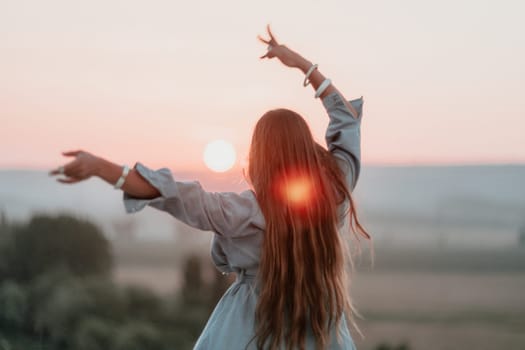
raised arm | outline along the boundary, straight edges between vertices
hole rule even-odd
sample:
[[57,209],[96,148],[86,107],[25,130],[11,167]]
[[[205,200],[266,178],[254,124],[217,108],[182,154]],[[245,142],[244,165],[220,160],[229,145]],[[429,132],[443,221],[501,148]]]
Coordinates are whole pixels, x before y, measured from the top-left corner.
[[[308,60],[286,46],[278,43],[269,26],[267,28],[269,39],[265,39],[259,36],[259,39],[266,44],[268,44],[268,52],[260,58],[268,58],[270,59],[276,57],[286,66],[299,69],[305,74],[307,73],[309,69],[313,66],[312,62]],[[357,119],[358,115],[357,111],[344,97],[333,84],[330,84],[319,97],[323,99],[327,96],[335,92],[339,94],[353,117]],[[309,75],[309,80],[314,90],[316,91],[326,78],[317,68]]]
[[[363,105],[363,101],[362,97],[351,101],[347,101],[336,91],[323,98],[323,104],[330,118],[329,124],[326,131],[325,138],[329,151],[336,157],[341,168],[344,172],[350,192],[355,188],[360,172],[361,166],[360,127]],[[349,103],[357,113],[357,118],[354,118],[347,107]]]
[[[363,98],[349,101],[342,95],[332,83],[319,95],[330,118],[329,124],[326,133],[326,142],[329,150],[337,159],[339,164],[345,175],[350,190],[354,190],[360,171],[361,158],[360,149],[360,123],[362,114]],[[311,62],[287,47],[278,43],[268,26],[268,31],[269,39],[258,38],[263,42],[268,45],[268,52],[260,58],[277,58],[286,66],[299,69],[305,74],[313,69],[309,76],[309,80],[314,90],[317,91],[326,78],[317,68],[314,69]]]

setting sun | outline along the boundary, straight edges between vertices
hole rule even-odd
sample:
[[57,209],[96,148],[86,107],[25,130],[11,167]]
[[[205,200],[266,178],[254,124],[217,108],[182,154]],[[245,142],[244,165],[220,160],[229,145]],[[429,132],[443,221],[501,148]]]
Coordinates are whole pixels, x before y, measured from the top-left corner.
[[222,140],[216,140],[208,143],[205,148],[204,153],[204,162],[209,169],[216,172],[223,172],[229,170],[234,164],[236,160],[236,153],[233,145],[229,142]]

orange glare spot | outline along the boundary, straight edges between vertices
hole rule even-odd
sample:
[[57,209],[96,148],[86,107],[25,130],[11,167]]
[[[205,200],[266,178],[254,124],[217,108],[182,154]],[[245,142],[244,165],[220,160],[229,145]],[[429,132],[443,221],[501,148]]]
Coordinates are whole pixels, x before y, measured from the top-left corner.
[[312,196],[313,189],[311,183],[308,178],[304,177],[297,178],[291,179],[284,186],[284,193],[286,200],[290,203],[294,205],[303,205],[307,204],[310,200]]

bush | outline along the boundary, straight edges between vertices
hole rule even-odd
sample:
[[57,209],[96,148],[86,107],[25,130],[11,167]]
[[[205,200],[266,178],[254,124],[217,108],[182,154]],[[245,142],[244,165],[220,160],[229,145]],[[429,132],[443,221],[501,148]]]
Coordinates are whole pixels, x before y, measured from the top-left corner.
[[[12,232],[14,227],[8,224],[4,216],[0,218],[0,280],[7,279],[9,275],[9,263],[7,257],[11,256],[12,244]],[[2,211],[1,215],[5,215]]]
[[[204,259],[197,255],[191,255],[186,260],[184,266],[184,278],[182,287],[175,308],[175,314],[179,316],[174,321],[180,327],[185,329],[187,333],[192,335],[193,339],[197,338],[201,332],[218,301],[231,283],[230,278],[224,276],[217,271],[215,267],[211,266],[208,259]],[[205,272],[212,272],[211,279],[204,278]]]
[[18,281],[29,281],[47,271],[65,266],[75,276],[84,276],[102,274],[109,274],[112,266],[112,258],[110,244],[99,229],[90,222],[66,215],[51,217],[39,215],[32,218],[29,223],[16,228],[13,233],[9,248],[5,257],[9,271],[10,277]]
[[162,337],[158,330],[148,323],[139,323],[137,322],[128,324],[120,328],[117,334],[113,348],[115,350],[142,350],[146,349],[151,350],[162,350],[164,349]]
[[63,215],[57,217],[35,216],[27,223],[8,225],[0,219],[0,329],[9,331],[4,338],[0,337],[0,349],[33,349],[52,350],[84,349],[131,350],[137,349],[160,350],[169,348],[191,349],[196,338],[200,333],[215,304],[231,281],[218,273],[208,260],[194,255],[185,261],[183,287],[176,299],[166,300],[145,287],[121,287],[111,279],[112,258],[109,243],[98,229],[89,222]]
[[159,321],[164,319],[164,314],[166,313],[165,306],[162,299],[160,299],[157,295],[147,288],[136,286],[129,286],[124,288],[127,314],[134,319],[151,322]]
[[4,338],[0,335],[0,350],[11,350],[12,348],[9,341],[8,340]]
[[79,350],[105,350],[112,349],[112,345],[115,335],[115,327],[110,323],[101,319],[92,317],[88,317],[80,322],[80,323],[75,334],[74,344],[75,343],[74,349]]
[[205,288],[205,282],[203,276],[203,263],[201,258],[197,255],[190,255],[185,262],[183,270],[184,274],[184,283],[181,292],[181,296],[185,305],[200,305],[207,297],[209,292],[207,288]]
[[21,328],[26,320],[28,305],[28,296],[26,291],[23,287],[12,281],[6,281],[0,285],[0,323],[8,327]]
[[[71,343],[71,335],[77,331],[83,325],[84,321],[96,319],[110,323],[123,322],[130,316],[126,314],[126,300],[121,289],[108,279],[92,277],[87,279],[73,278],[58,279],[58,274],[51,274],[47,279],[40,278],[39,283],[35,285],[33,295],[35,300],[41,298],[36,307],[34,317],[35,329],[44,332],[49,335],[55,344]],[[60,282],[52,288],[50,282],[57,280]],[[92,331],[94,327],[91,321],[87,330]]]
[[66,344],[70,343],[70,338],[79,323],[94,306],[94,302],[90,295],[89,295],[80,281],[76,280],[67,280],[55,288],[47,300],[41,305],[39,305],[35,315],[35,329],[44,332],[49,335],[54,344]]
[[91,301],[91,307],[87,310],[87,314],[100,318],[117,322],[122,322],[130,316],[127,314],[125,294],[121,288],[108,278],[94,277],[81,280],[81,288],[89,297]]
[[[232,282],[230,278],[222,275],[209,261],[209,259],[204,259],[198,255],[190,255],[185,262],[183,269],[184,275],[183,285],[181,291],[181,297],[185,305],[189,306],[194,305],[207,307],[210,313]],[[211,278],[205,279],[204,276],[205,272],[210,272],[211,269]]]

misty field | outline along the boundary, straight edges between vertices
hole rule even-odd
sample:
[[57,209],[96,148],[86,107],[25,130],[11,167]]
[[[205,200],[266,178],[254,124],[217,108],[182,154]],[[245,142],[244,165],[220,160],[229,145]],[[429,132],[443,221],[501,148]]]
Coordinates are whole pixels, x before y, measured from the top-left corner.
[[[365,336],[364,340],[353,330],[354,339],[359,349],[375,349],[382,344],[395,348],[405,344],[411,349],[525,349],[525,247],[487,248],[483,249],[411,247],[403,247],[378,244],[375,249],[375,266],[371,269],[369,256],[365,253],[360,260],[356,259],[357,267],[352,280],[352,293],[355,303],[363,318],[358,320],[358,324]],[[116,254],[120,262],[116,270],[116,279],[122,283],[144,284],[162,293],[170,293],[177,288],[180,278],[176,266],[183,253],[180,245],[148,243],[144,245],[138,243],[117,246]],[[207,254],[203,245],[201,252]]]
[[[525,187],[520,185],[525,177],[525,166],[453,166],[449,167],[364,167],[362,178],[355,194],[362,219],[375,241],[375,267],[371,269],[368,247],[361,259],[356,259],[357,268],[352,280],[351,292],[356,306],[364,317],[357,322],[365,336],[363,340],[354,330],[353,335],[359,350],[470,349],[525,349]],[[101,285],[120,293],[127,293],[123,285],[140,285],[159,293],[160,297],[149,296],[163,306],[163,316],[169,320],[158,327],[164,346],[176,349],[190,349],[215,301],[211,302],[233,278],[217,275],[209,257],[210,234],[191,229],[170,216],[150,208],[133,215],[126,215],[123,210],[120,193],[108,191],[103,183],[94,181],[67,188],[49,181],[46,172],[0,171],[0,213],[4,208],[7,224],[23,222],[35,212],[73,212],[96,223],[110,240],[115,264],[112,269],[113,278]],[[195,253],[210,264],[202,264],[202,276],[207,282],[190,289],[186,297],[199,296],[193,304],[177,293],[194,282],[188,281],[187,264]],[[35,335],[32,327],[19,341],[32,341],[35,346],[15,342],[11,349],[52,349],[52,337],[26,338]],[[134,308],[129,308],[129,318],[118,319],[118,325],[109,338],[138,331],[125,326],[136,318]],[[203,177],[208,190],[232,189],[233,179],[225,179],[223,183]],[[8,286],[11,298],[19,297],[15,291],[31,294],[32,289],[18,281],[18,287]],[[103,321],[111,320],[114,313],[104,314],[108,309],[105,298],[99,297],[98,302]],[[0,264],[7,276],[17,272],[20,263]],[[56,284],[56,290],[72,291],[70,301],[81,295],[69,285]],[[12,342],[17,335],[0,328],[0,350],[4,347],[1,332]],[[49,314],[58,319],[67,315],[63,308],[54,307]],[[92,316],[81,308],[73,308],[77,317]],[[47,238],[33,247],[42,248],[50,245]],[[93,337],[80,337],[71,332],[70,342]],[[20,261],[26,261],[27,250],[20,249]],[[12,312],[10,322],[19,321],[18,313]],[[178,300],[182,311],[169,307]],[[38,299],[31,307],[38,308],[45,303]],[[75,254],[75,258],[94,258],[83,254]],[[34,236],[39,239],[48,235],[40,232]],[[55,327],[47,327],[52,331],[63,327],[60,323]],[[0,319],[7,314],[0,311]],[[83,251],[84,245],[75,245]],[[54,276],[44,275],[48,280]]]
[[473,273],[435,272],[430,273],[402,271],[360,274],[355,278],[354,295],[359,308],[365,319],[359,322],[366,337],[363,341],[355,334],[356,343],[367,349],[381,341],[392,343],[408,342],[413,349],[523,349],[525,345],[525,275],[521,273]]

